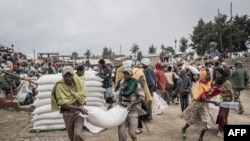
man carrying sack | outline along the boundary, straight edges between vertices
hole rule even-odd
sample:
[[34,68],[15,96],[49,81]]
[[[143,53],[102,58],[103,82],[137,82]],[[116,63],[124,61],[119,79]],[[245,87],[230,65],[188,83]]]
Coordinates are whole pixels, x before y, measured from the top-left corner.
[[83,114],[87,114],[87,110],[83,107],[84,102],[85,102],[87,94],[86,87],[85,87],[80,79],[74,76],[74,71],[72,67],[70,66],[66,66],[62,69],[62,73],[63,79],[57,82],[54,87],[52,93],[51,101],[52,110],[59,110],[59,106],[61,106],[60,109],[60,113],[62,113],[68,135],[70,139],[70,141],[84,141],[83,137],[81,135],[82,130],[84,121],[84,117],[79,116],[80,111]]

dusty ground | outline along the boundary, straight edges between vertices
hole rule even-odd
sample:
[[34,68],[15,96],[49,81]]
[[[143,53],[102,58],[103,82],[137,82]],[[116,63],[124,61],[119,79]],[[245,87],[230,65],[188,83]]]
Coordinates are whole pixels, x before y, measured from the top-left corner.
[[[29,113],[23,111],[17,112],[12,109],[0,109],[0,141],[62,141],[68,141],[66,131],[43,132],[41,133],[29,133],[29,127],[32,126],[30,122],[31,118]],[[153,122],[147,124],[150,130],[150,134],[147,133],[145,127],[143,133],[139,135],[138,140],[141,141],[181,141],[180,128],[185,124],[184,120],[180,116],[180,105],[170,105],[165,111],[163,115],[154,116]],[[250,100],[250,91],[245,91],[241,96],[245,110],[245,112],[241,115],[237,114],[237,112],[233,110],[230,111],[229,118],[229,124],[250,124],[250,106],[249,102]],[[118,141],[117,130],[117,126],[116,128],[108,129],[100,133],[96,134],[91,134],[88,130],[84,130],[83,133],[86,141],[100,141],[98,140],[107,141]],[[204,141],[223,141],[223,139],[216,136],[217,130],[217,126],[212,127],[205,135]],[[199,129],[194,127],[190,127],[187,131],[187,137],[186,141],[197,141],[199,134]],[[127,139],[130,140],[130,138]]]

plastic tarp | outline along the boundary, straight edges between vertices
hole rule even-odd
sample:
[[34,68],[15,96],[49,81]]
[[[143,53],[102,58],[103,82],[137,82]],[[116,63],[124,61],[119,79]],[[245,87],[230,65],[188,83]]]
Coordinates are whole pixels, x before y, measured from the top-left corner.
[[160,97],[156,92],[153,93],[152,108],[152,114],[155,115],[161,114],[168,106],[165,100]]

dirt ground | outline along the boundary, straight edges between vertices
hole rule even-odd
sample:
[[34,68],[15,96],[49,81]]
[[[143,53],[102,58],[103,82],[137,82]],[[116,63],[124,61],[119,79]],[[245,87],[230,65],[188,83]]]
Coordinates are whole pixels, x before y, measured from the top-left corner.
[[[30,113],[22,111],[18,112],[12,109],[8,108],[9,109],[0,109],[0,141],[67,141],[69,140],[65,131],[42,132],[40,133],[29,133],[29,127],[32,127],[31,122],[31,117]],[[144,132],[138,135],[138,141],[153,141],[151,140],[160,141],[181,141],[182,139],[180,135],[180,128],[186,123],[180,116],[181,111],[180,109],[180,105],[171,105],[165,110],[163,115],[158,115],[153,117],[153,121],[147,124],[151,134],[148,134],[144,126],[143,130]],[[250,91],[244,91],[241,96],[241,97],[245,111],[242,115],[237,114],[236,110],[230,110],[229,119],[229,124],[250,124],[250,103],[249,105],[250,97]],[[94,134],[90,133],[87,129],[84,129],[82,133],[86,141],[118,141],[117,128],[118,127],[114,128],[105,130],[100,133]],[[216,137],[217,131],[217,126],[215,125],[205,134],[204,141],[223,141],[224,138]],[[187,131],[187,137],[186,141],[197,141],[199,134],[200,130],[195,127],[190,127]],[[130,140],[129,135],[127,140]]]

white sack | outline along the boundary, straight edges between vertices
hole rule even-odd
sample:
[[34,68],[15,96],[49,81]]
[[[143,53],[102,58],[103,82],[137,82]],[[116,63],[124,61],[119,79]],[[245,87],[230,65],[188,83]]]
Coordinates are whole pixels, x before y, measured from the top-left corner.
[[154,115],[161,114],[168,106],[165,100],[164,100],[155,92],[153,93],[152,108],[152,114]]
[[45,125],[58,124],[64,124],[64,119],[62,118],[60,119],[49,119],[39,120],[34,122],[34,127]]
[[66,128],[65,125],[66,124],[51,124],[49,125],[45,125],[34,127],[31,129],[38,130],[61,130]]
[[47,98],[51,98],[52,92],[53,91],[45,91],[41,92],[38,92],[38,95],[37,93],[36,98],[42,99]]
[[32,113],[33,114],[40,114],[52,112],[51,105],[52,104],[47,104],[49,105],[44,105],[36,108]]
[[103,107],[104,105],[104,103],[102,102],[88,102],[87,100],[86,105],[89,106],[99,106]]
[[62,79],[62,74],[61,73],[57,74],[51,74],[43,75],[35,82],[41,85],[46,84],[54,84],[58,81]]
[[95,97],[87,97],[86,100],[86,102],[100,102],[105,103],[105,100],[101,98]]
[[87,98],[88,97],[98,97],[103,98],[104,96],[105,95],[100,92],[88,92]]
[[92,133],[98,133],[104,130],[106,129],[95,126],[88,122],[87,121],[85,118],[84,122],[84,126]]
[[17,96],[17,100],[20,101],[24,101],[26,97],[29,92],[33,92],[30,90],[29,90],[28,86],[25,82],[21,88],[22,89],[18,92]]
[[119,126],[120,124],[124,122],[127,117],[128,111],[127,109],[119,105],[114,106],[114,107],[107,111],[105,111],[99,108],[87,106],[85,107],[88,111],[87,121],[95,126],[102,128],[111,128]]
[[190,65],[188,65],[188,67],[193,74],[196,75],[194,74],[199,74],[199,70],[196,68]]
[[106,91],[104,88],[100,87],[87,87],[88,92],[102,92]]
[[[219,112],[220,107],[215,105],[216,104],[210,103],[208,104],[209,110],[209,114],[211,118],[213,124],[216,124],[217,119]],[[211,101],[220,102],[220,95],[217,95],[215,96],[210,99]]]
[[51,104],[51,98],[45,98],[43,99],[36,99],[32,105],[36,106],[34,107],[39,107],[44,105]]
[[31,121],[34,121],[48,119],[62,119],[63,117],[63,116],[59,111],[55,111],[53,112],[45,113],[37,115],[34,116]]
[[102,87],[103,83],[100,81],[88,80],[90,81],[85,81],[86,88],[87,87]]
[[103,81],[103,79],[101,77],[92,75],[85,75],[85,81]]
[[46,84],[42,85],[38,85],[37,89],[36,90],[40,92],[47,91],[52,91],[55,84]]

